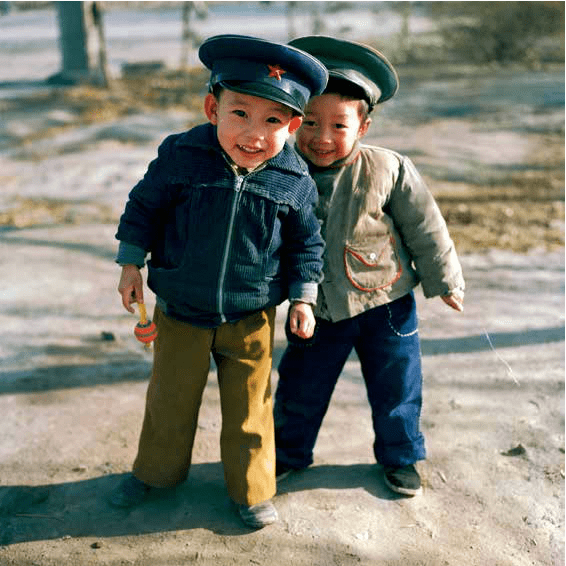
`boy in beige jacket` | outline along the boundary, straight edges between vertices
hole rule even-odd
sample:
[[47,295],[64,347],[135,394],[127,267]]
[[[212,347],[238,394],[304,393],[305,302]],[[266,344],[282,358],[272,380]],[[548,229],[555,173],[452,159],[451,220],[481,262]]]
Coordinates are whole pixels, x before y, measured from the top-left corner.
[[315,441],[337,380],[352,349],[356,350],[366,385],[375,436],[374,453],[377,460],[383,467],[386,486],[398,493],[416,496],[421,490],[421,480],[414,463],[425,458],[424,439],[419,426],[422,398],[421,355],[413,290],[420,282],[426,297],[440,296],[447,305],[458,311],[463,311],[464,282],[461,267],[444,220],[427,186],[409,159],[391,150],[360,144],[372,121],[369,115],[374,106],[392,97],[398,88],[397,73],[382,54],[364,45],[322,36],[295,39],[290,44],[313,55],[326,65],[330,77],[325,93],[310,99],[303,123],[297,134],[297,149],[307,161],[319,193],[318,216],[326,244],[323,281],[320,285],[316,310],[317,326],[313,337],[306,342],[287,332],[289,343],[280,364],[275,409],[277,476],[310,466]]

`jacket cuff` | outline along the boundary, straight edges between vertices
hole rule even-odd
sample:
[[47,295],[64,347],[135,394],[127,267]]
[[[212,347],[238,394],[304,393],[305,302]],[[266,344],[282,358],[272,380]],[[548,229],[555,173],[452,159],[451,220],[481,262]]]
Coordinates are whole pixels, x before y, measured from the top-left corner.
[[116,261],[120,265],[135,265],[142,268],[145,264],[146,251],[138,246],[124,241],[120,241]]
[[458,290],[463,292],[465,289],[465,284],[462,277],[459,275],[453,275],[455,276],[449,277],[442,281],[430,282],[422,280],[421,283],[425,298],[430,298],[438,296],[444,296],[448,295],[453,291]]
[[289,285],[289,302],[303,302],[316,306],[318,290],[318,283],[314,282],[296,282]]

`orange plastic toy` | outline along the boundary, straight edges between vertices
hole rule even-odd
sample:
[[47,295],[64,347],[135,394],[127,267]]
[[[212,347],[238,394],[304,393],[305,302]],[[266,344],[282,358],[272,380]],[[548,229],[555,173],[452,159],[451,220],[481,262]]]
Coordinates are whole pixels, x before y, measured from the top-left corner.
[[139,303],[138,305],[140,313],[140,322],[136,326],[134,330],[134,334],[139,341],[143,343],[145,347],[149,349],[151,346],[151,342],[154,341],[157,336],[157,329],[155,323],[148,319],[145,304]]

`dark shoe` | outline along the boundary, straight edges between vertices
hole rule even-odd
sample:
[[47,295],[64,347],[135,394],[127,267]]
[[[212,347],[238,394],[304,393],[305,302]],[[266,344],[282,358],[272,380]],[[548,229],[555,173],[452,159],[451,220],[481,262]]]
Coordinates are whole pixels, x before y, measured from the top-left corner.
[[267,501],[250,506],[240,504],[237,506],[239,515],[246,525],[252,528],[259,529],[276,522],[279,517],[276,509],[271,500],[267,500]]
[[133,474],[128,474],[120,483],[116,489],[111,494],[109,501],[112,506],[122,508],[128,508],[136,506],[143,502],[151,487],[135,477]]
[[401,468],[386,467],[384,470],[384,476],[385,484],[393,491],[400,494],[412,496],[418,495],[422,492],[421,479],[414,465],[412,464]]

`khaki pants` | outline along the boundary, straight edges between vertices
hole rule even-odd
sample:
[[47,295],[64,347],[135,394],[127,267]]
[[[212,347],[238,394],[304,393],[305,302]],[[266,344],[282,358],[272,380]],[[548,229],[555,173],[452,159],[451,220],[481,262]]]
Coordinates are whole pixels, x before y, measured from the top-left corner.
[[159,332],[155,344],[153,370],[147,393],[145,415],[133,472],[137,478],[154,487],[170,487],[184,481],[188,474],[202,396],[209,372],[211,352],[218,367],[218,379],[222,410],[221,453],[228,494],[237,503],[252,505],[267,500],[275,494],[275,455],[271,387],[271,370],[274,332],[275,308],[257,313],[235,323],[226,323],[214,329],[203,329],[168,317],[157,307],[153,318]]

